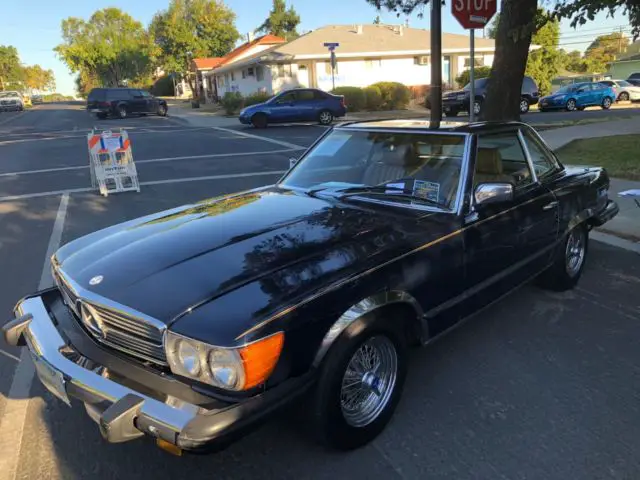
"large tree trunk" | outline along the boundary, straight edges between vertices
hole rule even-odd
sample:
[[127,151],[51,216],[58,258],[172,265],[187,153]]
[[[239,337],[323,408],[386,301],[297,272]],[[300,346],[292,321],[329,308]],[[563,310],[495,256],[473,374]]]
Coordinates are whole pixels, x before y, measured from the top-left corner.
[[521,96],[522,80],[524,75],[533,32],[534,33],[537,8],[537,0],[503,0],[499,23],[496,36],[496,51],[487,90],[486,102],[484,106],[484,120],[491,121],[520,120],[519,105]]

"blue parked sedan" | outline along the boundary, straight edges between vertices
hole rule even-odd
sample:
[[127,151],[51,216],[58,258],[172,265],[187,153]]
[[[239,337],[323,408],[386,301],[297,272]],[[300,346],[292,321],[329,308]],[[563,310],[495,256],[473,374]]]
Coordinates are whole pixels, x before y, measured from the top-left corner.
[[310,89],[304,88],[285,91],[263,103],[250,106],[240,112],[240,122],[244,124],[251,124],[258,128],[264,128],[271,123],[283,123],[316,121],[323,125],[330,125],[335,118],[346,116],[346,108],[344,96],[335,95],[316,89]]
[[616,99],[616,93],[611,87],[598,83],[587,82],[572,84],[561,88],[554,93],[541,99],[539,103],[539,111],[543,112],[555,109],[563,109],[567,111],[583,110],[587,107],[592,106],[598,106],[608,110]]

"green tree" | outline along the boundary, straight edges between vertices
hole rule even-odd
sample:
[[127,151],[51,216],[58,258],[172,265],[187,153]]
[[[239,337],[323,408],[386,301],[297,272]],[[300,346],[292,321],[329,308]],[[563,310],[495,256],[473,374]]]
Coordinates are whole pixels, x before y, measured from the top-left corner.
[[379,25],[381,24],[381,20],[380,15],[377,15],[374,20],[373,23],[375,25]]
[[610,34],[598,36],[589,46],[585,52],[584,58],[589,71],[595,73],[601,73],[607,70],[607,64],[615,60],[618,56],[624,52],[629,43],[629,38],[620,32],[615,32]]
[[235,26],[235,13],[231,10],[220,0],[172,0],[167,10],[159,12],[154,16],[150,26],[150,30],[160,50],[160,64],[166,73],[177,73],[182,78],[186,77],[193,91],[195,91],[191,76],[188,75],[192,58],[204,57],[220,57],[226,55],[234,46],[240,36]]
[[22,74],[19,56],[16,48],[12,46],[6,46],[0,45],[0,90],[4,90],[9,84],[18,81]]
[[301,21],[299,16],[293,6],[286,8],[285,0],[273,0],[273,5],[268,17],[256,30],[256,32],[264,33],[268,33],[290,40],[297,38],[299,36],[297,28]]
[[[537,0],[503,0],[501,7],[501,18],[495,33],[496,49],[487,95],[487,100],[484,115],[486,120],[510,120],[519,118],[519,103],[522,81],[525,71],[533,34],[552,18],[570,18],[572,26],[582,25],[601,11],[607,11],[611,15],[620,10],[628,14],[634,36],[640,35],[640,0],[547,0],[546,4],[553,5],[550,16],[539,18]],[[365,0],[377,8],[385,8],[400,13],[408,14],[428,4],[429,0]]]
[[559,56],[559,67],[564,69],[567,71],[575,73],[583,73],[587,71],[587,66],[585,61],[580,51],[576,50],[570,52],[566,52],[563,48],[558,50]]
[[154,44],[140,22],[116,8],[105,8],[94,13],[88,21],[73,17],[63,20],[62,25],[63,42],[54,49],[72,72],[95,76],[103,84],[109,86],[117,86],[140,83],[150,76],[155,52]]
[[55,78],[52,70],[45,70],[39,65],[34,65],[30,66],[23,67],[23,77],[24,85],[28,90],[32,92],[36,90],[41,91],[48,90],[50,91],[55,89]]

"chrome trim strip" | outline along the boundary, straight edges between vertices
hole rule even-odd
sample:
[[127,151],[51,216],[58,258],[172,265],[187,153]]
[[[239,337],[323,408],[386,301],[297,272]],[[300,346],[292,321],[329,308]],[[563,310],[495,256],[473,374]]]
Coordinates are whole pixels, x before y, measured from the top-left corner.
[[422,322],[423,314],[422,308],[415,298],[408,293],[403,291],[386,291],[371,296],[362,300],[345,311],[329,329],[325,335],[313,361],[313,366],[317,367],[320,363],[334,342],[348,326],[363,316],[374,310],[387,305],[402,303],[410,305],[414,310],[416,314],[416,318],[421,320],[424,339],[428,338],[428,332],[424,331],[426,325]]
[[[18,316],[29,314],[34,316],[24,331],[28,347],[32,354],[48,363],[54,370],[63,373],[65,381],[64,387],[68,394],[70,385],[76,390],[87,394],[83,401],[91,399],[93,403],[107,402],[113,404],[131,393],[143,400],[137,424],[144,418],[145,423],[155,427],[155,435],[159,433],[167,441],[176,444],[178,435],[198,414],[199,410],[197,406],[185,403],[180,406],[171,406],[128,388],[81,366],[60,353],[67,345],[54,325],[40,297],[31,297],[19,303],[16,307]],[[150,428],[146,433],[154,434]]]

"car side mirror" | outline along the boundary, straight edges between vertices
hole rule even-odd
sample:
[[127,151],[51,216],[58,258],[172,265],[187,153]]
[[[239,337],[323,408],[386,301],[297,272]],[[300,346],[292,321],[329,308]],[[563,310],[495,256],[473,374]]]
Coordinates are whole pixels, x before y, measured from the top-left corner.
[[299,159],[294,157],[290,157],[292,158],[289,158],[289,168],[293,168],[298,161]]
[[477,186],[474,192],[475,205],[481,205],[508,202],[513,201],[514,195],[514,188],[512,184],[503,182],[497,183],[482,183]]
[[577,93],[584,93],[585,91],[584,89],[581,89],[577,90]]

